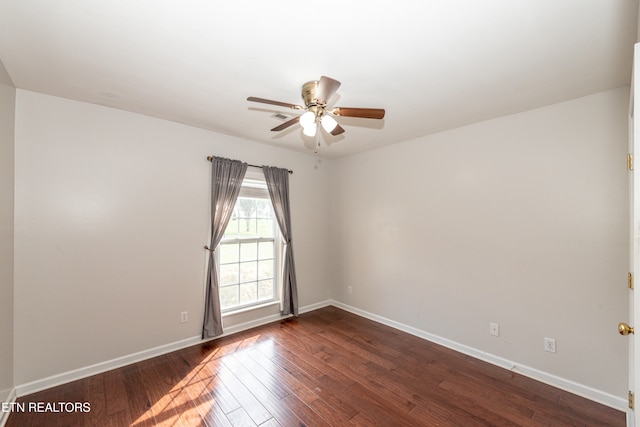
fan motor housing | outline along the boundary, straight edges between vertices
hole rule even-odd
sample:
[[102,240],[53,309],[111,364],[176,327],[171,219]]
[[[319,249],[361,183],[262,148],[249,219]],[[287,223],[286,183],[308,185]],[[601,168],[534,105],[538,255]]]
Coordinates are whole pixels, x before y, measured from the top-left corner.
[[305,104],[305,106],[316,105],[318,104],[316,95],[319,81],[309,81],[302,86],[302,98]]

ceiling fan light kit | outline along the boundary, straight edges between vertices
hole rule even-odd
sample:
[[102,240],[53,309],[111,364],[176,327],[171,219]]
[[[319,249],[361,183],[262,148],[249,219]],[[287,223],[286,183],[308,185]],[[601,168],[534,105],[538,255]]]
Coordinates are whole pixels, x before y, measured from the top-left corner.
[[306,128],[315,124],[316,119],[315,115],[312,111],[308,111],[306,112],[300,116],[300,123],[303,128]]
[[376,108],[358,108],[336,107],[332,109],[327,109],[327,102],[337,91],[341,84],[338,80],[323,76],[319,80],[306,82],[302,87],[302,98],[304,102],[304,106],[254,97],[247,97],[248,101],[264,103],[305,111],[302,115],[296,117],[270,130],[273,131],[281,131],[299,122],[303,129],[303,134],[310,137],[316,136],[319,123],[326,132],[334,136],[344,133],[345,129],[340,126],[333,116],[354,117],[359,118],[380,119],[384,118],[385,110]]
[[310,137],[314,137],[316,134],[317,130],[317,126],[314,124],[302,128],[304,129],[303,130],[303,134]]

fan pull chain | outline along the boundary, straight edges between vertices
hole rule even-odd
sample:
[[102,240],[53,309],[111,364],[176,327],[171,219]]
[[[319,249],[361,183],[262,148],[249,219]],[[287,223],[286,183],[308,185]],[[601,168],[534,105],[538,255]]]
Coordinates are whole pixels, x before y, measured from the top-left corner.
[[313,149],[314,154],[318,154],[320,145],[321,147],[320,140],[320,132],[317,132],[316,135],[316,147],[314,147],[314,151]]

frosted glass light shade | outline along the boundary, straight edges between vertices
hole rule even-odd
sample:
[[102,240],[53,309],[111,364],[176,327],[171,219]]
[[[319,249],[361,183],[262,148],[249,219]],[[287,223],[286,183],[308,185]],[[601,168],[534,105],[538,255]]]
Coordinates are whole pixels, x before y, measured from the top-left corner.
[[304,135],[312,137],[315,136],[317,129],[317,127],[314,122],[313,124],[303,127],[303,133]]
[[337,125],[337,121],[332,117],[328,115],[324,115],[321,120],[321,123],[326,132],[330,132],[334,130]]
[[312,126],[312,124],[315,129],[315,115],[313,112],[309,111],[307,112],[306,112],[301,116],[299,121],[303,128],[307,129],[305,128]]

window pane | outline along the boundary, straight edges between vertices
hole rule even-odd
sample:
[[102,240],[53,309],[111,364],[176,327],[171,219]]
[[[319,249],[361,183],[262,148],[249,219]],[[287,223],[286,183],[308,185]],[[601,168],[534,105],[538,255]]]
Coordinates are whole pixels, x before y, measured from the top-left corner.
[[258,300],[265,300],[274,298],[274,291],[273,280],[262,280],[258,282]]
[[[243,188],[244,194],[237,200],[233,215],[228,225],[223,238],[231,242],[220,244],[216,254],[220,264],[219,274],[220,282],[220,295],[221,307],[226,310],[230,310],[240,306],[249,306],[276,298],[275,292],[276,261],[275,257],[280,253],[276,246],[281,244],[273,209],[265,189],[257,189],[249,186]],[[270,241],[257,242],[257,239],[274,239]]]
[[239,290],[238,286],[233,286],[229,287],[220,287],[220,301],[222,309],[229,307],[237,306],[239,303]]
[[225,228],[224,238],[230,238],[237,237],[238,235],[238,223],[239,225],[238,219],[234,216],[229,222],[226,229]]
[[256,218],[247,218],[241,217],[239,220],[239,236],[244,237],[256,237]]
[[273,258],[274,256],[274,242],[262,242],[260,243],[259,244],[259,259],[266,259]]
[[245,304],[252,303],[257,301],[257,285],[255,281],[250,283],[240,285],[240,304]]
[[260,199],[258,200],[257,201],[257,216],[259,217],[268,218],[272,218],[275,216],[274,215],[272,207],[270,200],[264,199]]
[[220,263],[223,264],[238,262],[239,260],[239,246],[236,242],[236,244],[224,244],[220,245]]
[[256,200],[247,198],[238,198],[236,204],[238,211],[239,216],[245,218],[256,218]]
[[240,236],[256,236],[256,225],[255,221],[256,213],[256,203],[255,199],[239,198],[236,205],[238,210],[238,213],[240,220],[239,230]]
[[240,263],[240,282],[244,282],[255,281],[257,280],[257,262],[254,261],[250,262],[244,262]]
[[238,283],[239,274],[238,269],[238,264],[231,264],[227,265],[220,265],[220,286],[224,286]]
[[273,260],[267,260],[265,261],[259,261],[258,264],[258,274],[260,279],[270,279],[274,277],[274,264]]
[[258,231],[258,235],[262,237],[273,237],[274,235],[274,220],[272,219],[258,219],[257,222]]
[[257,259],[257,252],[258,246],[257,242],[242,242],[240,249],[240,261],[249,261]]

